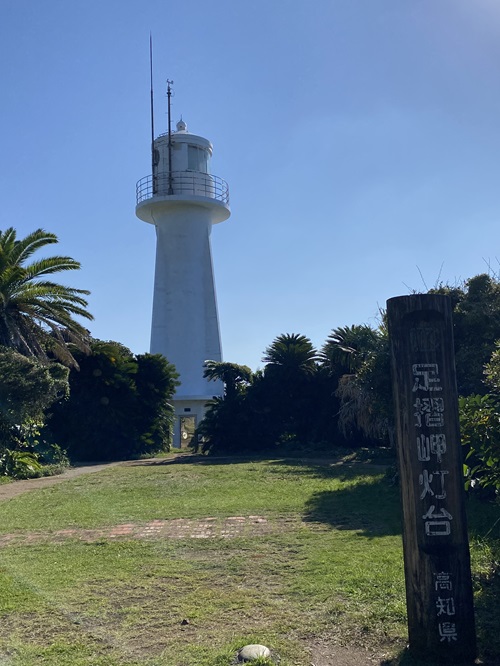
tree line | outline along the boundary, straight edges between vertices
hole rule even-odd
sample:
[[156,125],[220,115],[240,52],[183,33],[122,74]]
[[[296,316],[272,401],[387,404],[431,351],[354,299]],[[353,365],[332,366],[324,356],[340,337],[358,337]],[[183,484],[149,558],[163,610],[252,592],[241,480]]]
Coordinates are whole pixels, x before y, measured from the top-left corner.
[[[96,340],[80,321],[92,321],[86,298],[90,292],[53,282],[52,274],[79,269],[81,264],[69,257],[32,258],[36,251],[58,242],[56,236],[40,228],[20,240],[12,227],[0,234],[0,473],[19,477],[39,474],[76,460],[109,460],[155,454],[170,449],[173,418],[172,401],[179,378],[173,365],[160,355],[136,355],[119,342]],[[279,335],[263,352],[263,369],[252,372],[246,365],[208,360],[205,364],[205,377],[223,380],[225,395],[212,399],[205,418],[198,427],[194,446],[204,454],[277,454],[318,452],[336,447],[380,447],[393,451],[394,429],[388,339],[384,312],[377,327],[361,324],[335,328],[318,351],[307,336],[293,332]],[[449,295],[453,306],[457,378],[468,488],[484,493],[500,491],[500,281],[496,275],[481,274],[454,286],[443,284],[430,291]]]
[[38,229],[19,240],[13,227],[0,232],[0,408],[0,473],[19,478],[57,471],[71,459],[80,461],[121,459],[169,449],[173,416],[170,402],[177,386],[177,374],[174,367],[161,355],[135,355],[119,342],[95,340],[77,318],[91,321],[87,299],[88,291],[58,284],[51,279],[52,274],[80,269],[80,263],[65,255],[35,260],[32,256],[39,250],[59,241],[54,234]]
[[[281,334],[267,347],[262,358],[265,367],[253,374],[248,367],[225,362],[207,361],[205,368],[206,377],[223,380],[225,387],[224,397],[213,399],[205,419],[198,429],[198,448],[207,453],[270,453],[282,455],[293,450],[306,451],[342,446],[357,447],[361,446],[394,448],[394,422],[389,345],[385,314],[381,312],[379,325],[375,327],[364,324],[334,328],[320,350],[315,349],[310,339],[300,334]],[[448,295],[452,301],[458,390],[467,487],[488,494],[500,491],[500,282],[497,276],[481,274],[454,286],[442,284],[429,292]]]

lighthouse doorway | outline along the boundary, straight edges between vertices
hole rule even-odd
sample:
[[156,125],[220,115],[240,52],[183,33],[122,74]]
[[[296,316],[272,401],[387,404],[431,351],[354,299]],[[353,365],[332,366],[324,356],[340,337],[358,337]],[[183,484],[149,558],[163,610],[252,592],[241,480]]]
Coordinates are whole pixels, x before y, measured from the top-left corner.
[[195,432],[196,428],[196,416],[181,416],[180,419],[180,437],[179,448],[186,448],[190,446],[194,437]]

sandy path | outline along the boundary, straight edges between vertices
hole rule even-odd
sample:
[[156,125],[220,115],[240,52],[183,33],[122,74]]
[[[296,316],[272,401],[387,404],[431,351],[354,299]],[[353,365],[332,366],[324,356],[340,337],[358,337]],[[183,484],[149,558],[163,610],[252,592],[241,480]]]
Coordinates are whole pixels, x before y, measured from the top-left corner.
[[61,474],[54,476],[44,477],[32,479],[15,481],[0,485],[0,501],[5,500],[9,500],[32,490],[53,486],[65,481],[82,475],[100,471],[109,467],[124,464],[123,462],[112,462],[110,463],[78,466],[69,468]]

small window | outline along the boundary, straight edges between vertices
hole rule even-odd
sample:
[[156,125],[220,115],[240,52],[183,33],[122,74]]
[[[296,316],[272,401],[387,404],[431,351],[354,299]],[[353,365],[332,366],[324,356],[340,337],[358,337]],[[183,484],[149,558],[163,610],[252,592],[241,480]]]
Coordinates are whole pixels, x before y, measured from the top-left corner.
[[201,172],[202,173],[209,173],[208,162],[208,151],[202,148],[195,146],[188,145],[188,170]]

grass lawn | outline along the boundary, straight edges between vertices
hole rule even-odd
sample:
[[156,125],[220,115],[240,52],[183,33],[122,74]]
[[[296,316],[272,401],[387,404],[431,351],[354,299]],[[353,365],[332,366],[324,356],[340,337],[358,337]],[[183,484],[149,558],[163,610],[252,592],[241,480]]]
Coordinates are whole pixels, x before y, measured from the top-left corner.
[[[153,464],[111,468],[0,503],[0,534],[26,534],[74,528],[93,530],[128,523],[146,523],[153,520],[221,518],[239,516],[264,516],[269,522],[270,530],[257,536],[247,532],[233,538],[98,538],[83,541],[73,537],[55,542],[14,543],[0,547],[0,664],[27,666],[42,664],[84,666],[231,666],[236,649],[253,641],[270,646],[280,657],[280,666],[310,666],[310,646],[338,644],[364,646],[386,655],[386,665],[399,663],[406,639],[406,624],[398,489],[387,481],[383,468],[367,464],[319,464],[288,460],[213,460],[176,462],[168,459]],[[469,502],[472,558],[481,655],[493,664],[500,663],[500,606],[499,602],[500,520],[500,507]]]

